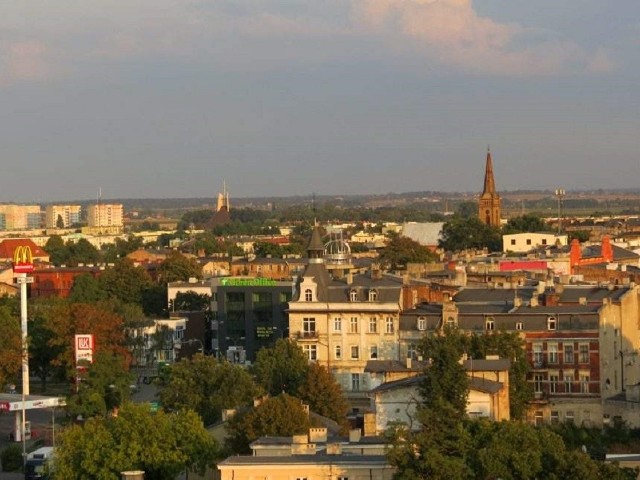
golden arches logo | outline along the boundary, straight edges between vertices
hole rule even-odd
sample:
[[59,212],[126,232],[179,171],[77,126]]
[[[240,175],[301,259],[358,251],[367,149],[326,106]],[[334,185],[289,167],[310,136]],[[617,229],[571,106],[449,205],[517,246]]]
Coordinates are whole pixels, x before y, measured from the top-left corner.
[[25,273],[33,271],[33,256],[30,246],[18,246],[14,251],[13,258],[14,272],[19,273]]

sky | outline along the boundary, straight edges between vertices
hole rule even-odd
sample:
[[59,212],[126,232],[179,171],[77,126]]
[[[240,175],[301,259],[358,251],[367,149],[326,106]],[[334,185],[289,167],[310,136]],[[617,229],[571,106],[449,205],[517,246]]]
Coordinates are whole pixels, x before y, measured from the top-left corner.
[[0,202],[40,202],[92,199],[101,188],[102,198],[214,197],[226,181],[231,197],[364,194],[417,191],[474,192],[482,188],[487,145],[491,147],[498,190],[549,189],[637,188],[640,175],[640,2],[636,0],[114,0],[9,0],[3,4],[0,17]]

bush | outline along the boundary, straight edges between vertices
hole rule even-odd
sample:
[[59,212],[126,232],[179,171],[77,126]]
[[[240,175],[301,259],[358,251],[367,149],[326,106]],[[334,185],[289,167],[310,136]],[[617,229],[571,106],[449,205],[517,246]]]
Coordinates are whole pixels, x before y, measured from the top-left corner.
[[0,461],[2,465],[2,471],[8,472],[17,471],[21,469],[23,465],[22,448],[21,444],[11,444],[4,449],[0,454]]

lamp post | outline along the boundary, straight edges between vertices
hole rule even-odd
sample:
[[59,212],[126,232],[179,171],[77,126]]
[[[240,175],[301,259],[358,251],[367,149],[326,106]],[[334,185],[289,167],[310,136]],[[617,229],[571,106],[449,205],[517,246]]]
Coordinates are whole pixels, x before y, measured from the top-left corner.
[[558,234],[562,233],[561,232],[562,226],[562,205],[563,199],[566,195],[566,191],[560,188],[555,190],[555,196],[557,197],[558,213]]

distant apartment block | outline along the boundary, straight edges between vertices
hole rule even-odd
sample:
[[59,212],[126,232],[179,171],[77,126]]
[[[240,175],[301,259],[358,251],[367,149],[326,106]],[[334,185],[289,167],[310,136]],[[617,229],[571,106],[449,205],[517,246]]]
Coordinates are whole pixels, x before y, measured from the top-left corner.
[[68,228],[80,222],[81,207],[78,205],[50,205],[46,207],[46,213],[45,228]]
[[42,227],[42,217],[40,205],[21,205],[5,204],[0,206],[0,229],[5,230],[30,230],[37,229]]
[[97,204],[88,206],[88,227],[123,227],[123,204]]

